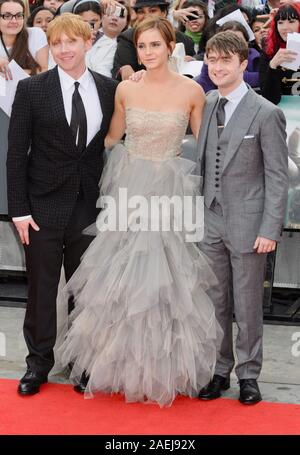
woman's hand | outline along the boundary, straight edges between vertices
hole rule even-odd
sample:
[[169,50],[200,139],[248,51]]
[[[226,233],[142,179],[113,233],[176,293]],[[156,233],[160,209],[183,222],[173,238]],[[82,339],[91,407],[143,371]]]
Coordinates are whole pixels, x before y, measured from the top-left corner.
[[2,76],[7,80],[12,80],[12,75],[10,69],[8,65],[9,65],[9,61],[7,58],[1,57],[0,58],[0,72],[1,76]]
[[198,19],[198,15],[194,14],[195,10],[195,7],[192,6],[184,9],[173,10],[173,18],[178,22],[180,22],[184,24],[188,21],[191,20],[187,17],[190,16],[191,16],[195,18],[196,19]]
[[297,53],[290,50],[281,48],[277,52],[274,57],[273,57],[269,63],[270,68],[275,69],[279,66],[281,66],[283,62],[292,62],[296,59],[297,55]]

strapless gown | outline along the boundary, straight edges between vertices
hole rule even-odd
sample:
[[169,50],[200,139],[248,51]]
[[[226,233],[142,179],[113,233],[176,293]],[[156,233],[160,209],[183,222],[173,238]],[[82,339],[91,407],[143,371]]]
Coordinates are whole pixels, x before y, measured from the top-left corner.
[[[216,284],[216,279],[206,256],[200,251],[195,243],[186,240],[187,229],[177,230],[171,221],[171,229],[141,230],[132,227],[133,209],[128,209],[126,214],[121,203],[119,190],[126,191],[128,201],[131,197],[142,196],[149,202],[152,196],[166,196],[191,197],[194,205],[200,188],[200,177],[194,174],[196,163],[180,157],[180,148],[188,123],[188,116],[180,112],[156,112],[133,108],[126,108],[126,139],[124,145],[119,145],[109,152],[100,183],[100,205],[104,206],[95,225],[89,228],[86,233],[97,235],[83,256],[79,267],[63,291],[63,295],[73,294],[75,301],[75,309],[70,316],[72,324],[63,343],[58,352],[62,364],[75,363],[70,377],[74,383],[78,382],[83,371],[90,375],[85,397],[91,397],[98,391],[110,393],[119,392],[124,394],[126,401],[156,402],[161,406],[170,406],[177,394],[195,397],[201,388],[209,382],[212,377],[222,333],[216,320],[213,304],[206,292],[209,287]],[[105,230],[104,225],[114,209],[109,205],[103,204],[103,196],[109,196],[121,210],[121,221],[128,217],[128,229]],[[139,222],[153,221],[153,213],[139,215]],[[162,218],[172,218],[168,212],[160,211]]]

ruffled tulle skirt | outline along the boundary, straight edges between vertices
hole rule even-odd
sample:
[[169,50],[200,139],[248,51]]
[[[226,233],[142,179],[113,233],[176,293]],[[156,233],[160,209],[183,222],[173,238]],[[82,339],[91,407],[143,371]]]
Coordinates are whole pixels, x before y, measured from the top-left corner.
[[[75,300],[75,309],[71,315],[72,325],[58,353],[62,364],[74,363],[71,378],[75,383],[79,381],[83,370],[90,376],[85,395],[90,398],[97,391],[110,393],[123,392],[127,401],[157,402],[161,407],[170,405],[178,393],[195,397],[201,388],[207,384],[212,377],[222,333],[216,320],[212,302],[206,293],[209,287],[216,284],[216,280],[206,257],[192,241],[186,241],[187,228],[177,229],[179,213],[159,212],[164,221],[170,220],[171,229],[144,230],[133,226],[150,223],[157,214],[150,210],[143,210],[135,217],[136,211],[133,207],[125,209],[120,190],[126,191],[127,201],[137,196],[142,205],[153,196],[177,196],[183,200],[187,196],[191,197],[194,205],[200,185],[199,177],[193,174],[196,165],[191,161],[178,157],[164,161],[153,161],[130,156],[120,144],[111,151],[100,182],[101,196],[99,202],[103,207],[96,224],[86,230],[88,234],[97,234],[82,258],[81,264],[63,291],[64,299],[71,293]],[[107,229],[108,220],[111,215],[117,226],[116,230]],[[128,222],[126,230],[122,225],[126,217]],[[102,195],[109,196],[105,203]],[[119,212],[121,221],[114,213]]]

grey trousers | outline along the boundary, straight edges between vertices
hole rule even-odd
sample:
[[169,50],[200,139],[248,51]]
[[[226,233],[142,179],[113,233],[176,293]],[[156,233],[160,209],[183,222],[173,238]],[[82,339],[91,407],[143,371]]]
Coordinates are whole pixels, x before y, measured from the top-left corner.
[[[216,316],[224,332],[224,336],[221,346],[218,360],[216,366],[215,373],[224,377],[229,376],[235,364],[233,349],[233,338],[232,325],[234,312],[238,330],[235,346],[237,358],[237,363],[235,371],[238,379],[255,379],[259,376],[262,365],[263,308],[263,286],[265,270],[266,254],[248,253],[240,253],[234,249],[230,241],[221,212],[205,208],[205,233],[203,241],[199,245],[200,249],[212,260],[212,266],[219,283],[207,292],[215,306]],[[234,292],[229,292],[231,284]]]

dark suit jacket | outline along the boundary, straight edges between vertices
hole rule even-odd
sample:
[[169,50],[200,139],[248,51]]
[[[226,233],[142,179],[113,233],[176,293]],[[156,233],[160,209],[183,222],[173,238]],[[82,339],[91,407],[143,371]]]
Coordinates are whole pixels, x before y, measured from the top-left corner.
[[[139,65],[136,51],[133,40],[134,28],[131,28],[119,35],[117,49],[114,58],[114,62],[112,72],[112,77],[122,80],[119,76],[119,71],[122,66],[129,65],[133,68],[134,72],[146,68],[142,65]],[[193,41],[187,36],[181,32],[176,31],[176,43],[182,42],[184,45],[186,54],[192,56],[195,54]]]
[[277,105],[281,100],[281,95],[293,95],[292,91],[293,87],[297,87],[300,81],[299,72],[281,67],[281,66],[273,70],[269,65],[270,59],[263,52],[260,57],[259,73],[260,79],[260,84],[261,92],[262,96]]
[[103,159],[104,139],[107,133],[114,107],[114,96],[117,83],[110,79],[97,73],[92,72],[96,85],[103,114],[101,128],[81,154],[79,153],[73,136],[65,115],[63,100],[57,67],[39,75],[28,78],[19,82],[13,106],[8,135],[7,177],[8,189],[8,208],[10,217],[16,217],[31,214],[38,225],[63,229],[67,224],[76,202],[78,193],[81,189],[88,204],[95,205],[99,194],[99,181],[103,166]]

